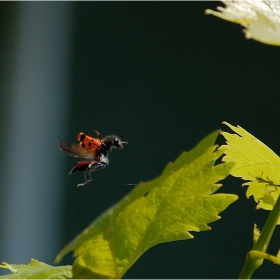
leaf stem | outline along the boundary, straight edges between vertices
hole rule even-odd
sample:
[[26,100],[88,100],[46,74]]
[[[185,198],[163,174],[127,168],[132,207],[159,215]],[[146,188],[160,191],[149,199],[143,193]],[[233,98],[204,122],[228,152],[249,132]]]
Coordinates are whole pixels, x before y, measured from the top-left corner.
[[239,277],[239,279],[250,279],[252,276],[255,270],[262,264],[263,260],[263,259],[260,254],[255,254],[257,253],[252,251],[256,251],[264,253],[265,253],[267,249],[273,233],[277,224],[278,220],[280,216],[280,196],[279,196],[274,207],[271,212],[257,241],[250,252],[248,253],[246,257],[245,264]]

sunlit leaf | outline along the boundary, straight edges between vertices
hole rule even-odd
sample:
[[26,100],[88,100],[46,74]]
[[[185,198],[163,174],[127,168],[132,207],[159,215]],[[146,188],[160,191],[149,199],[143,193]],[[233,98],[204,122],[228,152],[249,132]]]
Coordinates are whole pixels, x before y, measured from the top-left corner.
[[2,263],[0,267],[1,268],[9,269],[12,273],[13,274],[3,275],[5,276],[0,276],[0,279],[56,279],[67,279],[72,278],[72,266],[56,266],[58,267],[48,265],[42,262],[40,262],[32,258],[30,263],[26,265],[21,265]]
[[213,146],[219,132],[216,131],[204,139],[192,150],[180,156],[174,163],[167,166],[161,176],[153,180],[140,184],[118,203],[99,217],[60,252],[55,261],[59,262],[67,252],[73,251],[76,258],[73,267],[73,278],[121,278],[137,259],[149,248],[160,243],[194,238],[190,231],[198,232],[211,229],[208,224],[219,219],[218,213],[224,210],[237,199],[237,195],[227,194],[211,194],[222,186],[215,183],[225,178],[233,167],[233,163],[224,163],[214,166],[215,161],[223,154],[223,149],[217,150],[217,146]]
[[[255,201],[258,203],[257,208],[262,208],[267,210],[271,210],[275,204],[280,192],[280,158],[269,148],[259,140],[239,126],[235,127],[225,122],[225,124],[238,134],[231,134],[223,131],[222,135],[226,138],[228,147],[225,151],[226,156],[224,156],[223,161],[228,162],[235,162],[235,166],[231,171],[231,175],[242,178],[250,181],[243,184],[249,186],[246,193],[247,197],[253,196]],[[224,149],[224,146],[220,147]]]
[[260,42],[273,45],[280,46],[280,1],[270,1],[250,0],[245,1],[221,1],[225,4],[225,8],[221,7],[217,7],[217,11],[210,10],[206,10],[206,14],[212,14],[220,18],[236,23],[240,24],[246,28],[244,31],[246,35],[246,38],[252,38]]

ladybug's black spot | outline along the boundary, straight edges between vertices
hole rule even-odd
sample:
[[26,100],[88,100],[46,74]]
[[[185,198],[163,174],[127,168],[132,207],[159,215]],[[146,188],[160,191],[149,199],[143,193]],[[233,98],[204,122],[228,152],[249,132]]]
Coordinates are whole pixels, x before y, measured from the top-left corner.
[[83,133],[80,137],[80,141],[84,141],[86,135],[84,134]]

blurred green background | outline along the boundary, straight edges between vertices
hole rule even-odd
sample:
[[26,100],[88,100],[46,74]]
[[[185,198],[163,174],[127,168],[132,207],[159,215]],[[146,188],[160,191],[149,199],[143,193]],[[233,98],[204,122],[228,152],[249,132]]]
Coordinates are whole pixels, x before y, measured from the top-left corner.
[[[127,185],[151,179],[157,176],[169,161],[173,161],[181,152],[192,148],[200,140],[214,130],[227,128],[220,123],[225,120],[234,125],[239,124],[279,154],[279,98],[280,89],[279,76],[280,48],[245,39],[240,26],[204,14],[205,8],[215,9],[222,2],[0,2],[0,73],[1,77],[0,94],[1,167],[0,204],[0,261],[12,263],[28,263],[32,257],[50,264],[57,253],[101,213],[124,196],[132,187]],[[193,232],[195,239],[158,245],[144,254],[126,274],[124,278],[236,278],[241,271],[247,251],[252,247],[252,229],[255,222],[261,229],[269,213],[261,210],[256,211],[254,200],[245,198],[245,188],[241,188],[241,180],[228,178],[220,191],[238,194],[240,199],[221,214],[221,220],[211,224],[212,231],[197,233]],[[110,165],[103,170],[92,174],[93,182],[81,188],[75,186],[84,180],[83,173],[67,174],[77,161],[61,154],[57,144],[59,139],[75,143],[77,134],[82,131],[94,137],[94,129],[99,130],[103,136],[113,133],[124,136],[129,143],[122,151],[117,150],[110,153]],[[266,260],[263,266],[254,274],[254,278],[279,278],[279,268]],[[274,254],[278,251],[280,239],[277,228],[268,252]],[[69,254],[63,264],[71,264],[73,260]],[[217,143],[224,143],[221,136]]]

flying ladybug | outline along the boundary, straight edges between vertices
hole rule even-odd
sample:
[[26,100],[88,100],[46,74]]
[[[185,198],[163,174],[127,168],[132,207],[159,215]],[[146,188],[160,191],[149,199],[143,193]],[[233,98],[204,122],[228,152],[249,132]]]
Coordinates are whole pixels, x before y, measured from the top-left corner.
[[72,174],[76,171],[85,171],[85,175],[86,181],[83,183],[77,185],[77,187],[83,186],[91,181],[92,181],[90,173],[105,167],[109,164],[109,160],[108,156],[110,151],[115,147],[121,149],[123,148],[123,144],[127,144],[127,142],[122,141],[120,136],[113,135],[107,136],[102,139],[100,133],[96,130],[93,131],[98,135],[98,139],[91,137],[87,135],[82,132],[78,134],[77,138],[80,142],[78,146],[78,144],[65,143],[66,142],[59,141],[59,146],[62,151],[66,154],[70,156],[83,159],[87,161],[79,161],[75,167],[69,172]]

